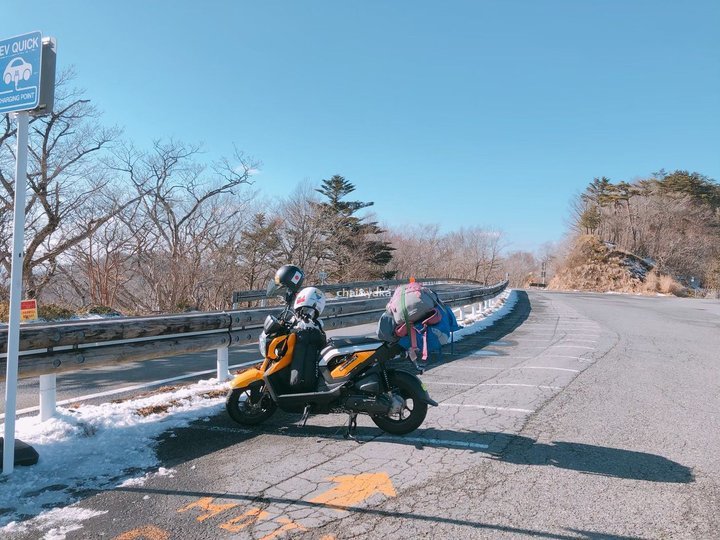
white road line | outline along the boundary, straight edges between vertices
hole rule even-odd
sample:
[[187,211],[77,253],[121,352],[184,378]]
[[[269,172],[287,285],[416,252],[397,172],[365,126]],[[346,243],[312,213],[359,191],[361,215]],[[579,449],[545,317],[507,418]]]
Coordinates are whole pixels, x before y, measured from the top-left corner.
[[[383,442],[409,442],[429,445],[448,446],[464,448],[486,449],[490,446],[486,444],[444,439],[437,439],[422,437],[404,437],[386,435],[370,438],[358,437],[358,439],[368,442],[380,441]],[[238,428],[231,428],[220,426],[208,426],[190,425],[190,429],[196,429],[210,431],[246,434],[262,434],[265,432]],[[323,435],[322,438],[337,439],[343,440],[346,437],[339,435],[333,435],[327,436]],[[309,433],[308,436],[318,437],[318,434]]]
[[540,385],[536,385],[517,383],[480,383],[479,386],[498,386],[521,387],[525,387],[543,389],[560,390],[563,388],[556,386]]
[[[208,374],[212,373],[216,373],[216,369],[194,372],[180,376],[150,382],[121,388],[97,393],[80,396],[74,398],[58,401],[56,405],[63,405],[72,404],[92,399],[110,396],[121,393],[130,392],[164,384],[166,383]],[[40,406],[35,406],[16,411],[16,414],[23,414],[38,411]],[[230,366],[228,369],[232,369],[254,365],[259,363],[258,360]],[[6,414],[2,413],[0,419],[4,419]]]
[[535,412],[532,410],[516,408],[511,408],[491,406],[468,404],[464,404],[446,403],[444,402],[439,404],[440,406],[451,407],[457,407],[472,408],[492,410],[513,412],[530,413]]
[[555,332],[564,332],[595,331],[599,331],[599,328],[595,326],[556,326],[552,325],[550,326],[534,326],[530,328],[525,328],[528,330],[537,330],[546,332],[551,330]]
[[395,437],[382,435],[371,440],[372,441],[403,442],[410,442],[422,444],[444,446],[452,446],[462,448],[468,448],[485,449],[489,448],[489,445],[485,444],[443,439],[435,439],[419,437]]
[[426,384],[435,384],[452,386],[473,387],[477,386],[477,384],[471,383],[458,383],[452,382],[436,381],[432,381],[424,380],[423,383]]
[[506,386],[511,387],[522,387],[543,389],[560,390],[563,388],[558,386],[537,385],[518,383],[460,383],[440,381],[431,381],[425,380],[423,384],[431,384],[466,387],[489,386],[495,386],[502,387]]
[[448,367],[454,368],[473,369],[496,370],[501,370],[506,369],[508,368],[497,367],[475,366],[469,365],[450,364],[441,367],[447,368]]
[[233,433],[252,434],[252,433],[261,434],[261,432],[247,429],[239,428],[232,428],[221,426],[210,426],[190,425],[189,428],[193,429],[197,429],[209,431],[213,431]]
[[582,345],[565,345],[559,344],[561,345],[554,345],[550,348],[577,348],[591,350],[596,350],[594,349],[596,348]]
[[599,325],[592,323],[577,323],[560,322],[556,323],[532,323],[528,324],[526,323],[528,327],[538,328],[542,327],[553,328],[562,328],[577,327],[582,326],[589,327],[598,328]]
[[586,362],[593,362],[593,360],[591,359],[586,358],[582,357],[565,355],[553,355],[547,359],[560,358],[569,359],[573,359]]
[[520,366],[516,367],[508,368],[509,369],[538,369],[553,370],[571,372],[578,373],[582,371],[580,370],[565,368],[554,367],[538,366]]

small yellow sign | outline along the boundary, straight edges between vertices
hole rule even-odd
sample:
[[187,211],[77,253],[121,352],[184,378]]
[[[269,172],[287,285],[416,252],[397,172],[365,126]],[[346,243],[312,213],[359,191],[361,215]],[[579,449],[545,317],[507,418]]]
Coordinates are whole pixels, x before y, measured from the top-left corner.
[[21,321],[30,321],[37,320],[38,316],[37,301],[34,299],[30,300],[25,300],[21,301]]

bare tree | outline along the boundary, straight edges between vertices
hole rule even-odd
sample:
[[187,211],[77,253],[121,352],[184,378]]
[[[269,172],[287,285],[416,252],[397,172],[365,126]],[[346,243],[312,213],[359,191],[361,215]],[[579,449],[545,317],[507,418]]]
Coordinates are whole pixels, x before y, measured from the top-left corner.
[[503,247],[502,233],[492,229],[484,229],[480,227],[461,228],[461,229],[448,235],[448,241],[453,247],[452,254],[453,276],[487,283],[500,278],[500,253]]
[[397,229],[389,228],[385,235],[386,240],[390,242],[395,249],[391,266],[398,278],[421,277],[451,277],[453,272],[448,263],[452,249],[445,236],[440,233],[440,227],[436,224],[426,224]]
[[258,164],[236,151],[234,161],[224,160],[208,169],[197,162],[199,147],[173,141],[156,141],[151,152],[141,152],[130,146],[125,146],[117,152],[112,168],[125,174],[141,201],[137,216],[127,223],[136,241],[137,260],[136,269],[145,285],[145,307],[150,310],[175,311],[179,309],[197,308],[210,302],[205,270],[214,252],[223,241],[235,233],[226,228],[244,209],[246,201],[240,197],[240,187],[251,183],[251,176]]
[[531,281],[536,281],[540,271],[540,263],[534,254],[526,251],[514,251],[503,258],[502,265],[502,269],[507,273],[510,287],[526,287]]
[[[120,129],[103,127],[99,120],[100,114],[81,91],[71,88],[74,73],[67,71],[60,75],[56,88],[56,108],[52,114],[31,120],[27,184],[29,195],[25,209],[26,215],[25,259],[23,274],[27,296],[36,297],[53,277],[67,252],[98,231],[102,226],[135,201],[137,197],[118,196],[118,191],[113,186],[117,179],[103,167],[101,159],[105,151],[118,137]],[[0,132],[0,263],[8,272],[10,267],[9,224],[8,216],[14,196],[13,175],[15,126],[5,114]]]
[[323,239],[322,214],[318,207],[319,198],[313,186],[308,180],[300,184],[286,200],[282,201],[275,211],[275,215],[281,220],[279,231],[280,246],[283,257],[282,264],[291,263],[295,264],[304,269],[307,276],[313,278],[309,281],[318,281],[318,273],[325,269],[325,257]]

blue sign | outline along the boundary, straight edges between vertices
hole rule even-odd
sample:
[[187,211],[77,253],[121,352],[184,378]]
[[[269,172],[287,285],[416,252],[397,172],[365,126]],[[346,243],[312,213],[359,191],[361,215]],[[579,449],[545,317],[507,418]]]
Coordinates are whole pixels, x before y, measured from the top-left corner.
[[39,104],[42,43],[41,32],[34,32],[0,41],[0,113],[5,113],[36,108]]

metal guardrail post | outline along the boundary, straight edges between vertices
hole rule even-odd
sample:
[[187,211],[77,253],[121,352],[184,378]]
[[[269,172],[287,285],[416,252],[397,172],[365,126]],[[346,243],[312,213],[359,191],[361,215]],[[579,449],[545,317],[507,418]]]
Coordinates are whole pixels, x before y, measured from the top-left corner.
[[40,420],[42,422],[54,417],[56,413],[56,374],[48,374],[40,375],[39,380],[40,389],[39,390],[39,398]]
[[226,347],[217,348],[217,361],[216,378],[220,381],[224,381],[229,379],[230,375],[228,367],[229,363],[229,349],[226,345]]

